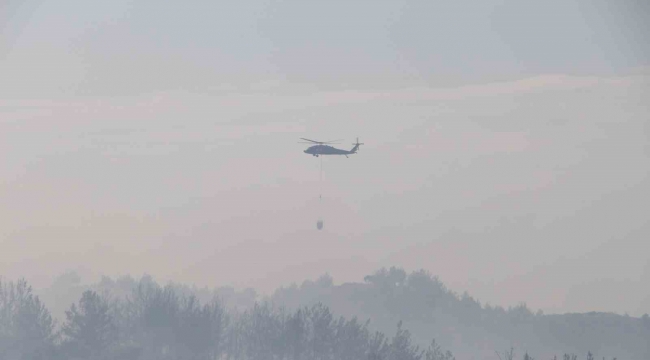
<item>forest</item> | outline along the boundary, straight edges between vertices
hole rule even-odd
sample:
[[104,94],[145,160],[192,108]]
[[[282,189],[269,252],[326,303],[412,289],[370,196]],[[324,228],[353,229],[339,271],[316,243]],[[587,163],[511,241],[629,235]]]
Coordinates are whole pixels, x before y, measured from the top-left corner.
[[[242,360],[265,359],[365,359],[369,360],[536,359],[647,359],[650,324],[648,317],[634,318],[610,314],[578,314],[552,315],[534,314],[523,305],[507,309],[482,304],[465,294],[459,296],[447,288],[435,277],[423,271],[407,274],[404,270],[393,268],[380,270],[364,279],[364,283],[335,285],[328,274],[314,281],[279,289],[271,296],[261,297],[252,289],[237,291],[231,288],[202,289],[174,283],[161,285],[148,275],[137,280],[127,276],[113,280],[107,277],[96,283],[83,285],[75,273],[64,274],[50,288],[37,293],[25,280],[0,280],[0,360],[33,359],[134,359]],[[511,337],[512,341],[498,342],[499,338]],[[594,346],[593,350],[580,351],[586,346]]]

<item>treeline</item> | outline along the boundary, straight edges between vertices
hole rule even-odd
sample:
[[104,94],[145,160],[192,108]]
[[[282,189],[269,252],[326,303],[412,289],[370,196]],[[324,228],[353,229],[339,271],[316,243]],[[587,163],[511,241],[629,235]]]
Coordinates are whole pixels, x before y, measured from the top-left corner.
[[80,299],[66,311],[64,320],[59,324],[25,281],[12,282],[0,282],[0,360],[39,359],[92,360],[96,359],[147,360],[181,359],[196,360],[218,359],[265,360],[273,359],[400,360],[454,360],[452,353],[442,351],[434,340],[427,349],[421,349],[412,343],[409,332],[399,324],[393,337],[369,330],[369,321],[361,322],[356,318],[335,317],[326,306],[319,304],[289,312],[266,303],[256,304],[246,311],[226,310],[216,298],[203,304],[192,294],[181,294],[171,286],[163,287],[151,282],[140,282],[126,298],[116,298],[90,290],[84,291]]
[[506,308],[483,303],[466,293],[457,293],[449,289],[436,277],[422,270],[408,273],[401,268],[381,269],[365,277],[364,282],[335,285],[329,276],[278,289],[272,297],[274,303],[293,309],[318,302],[325,304],[333,311],[344,316],[353,315],[371,319],[376,330],[387,332],[398,321],[403,321],[404,326],[410,330],[414,342],[424,346],[432,336],[445,348],[453,349],[455,356],[459,358],[496,359],[495,350],[513,347],[525,353],[534,354],[537,359],[552,359],[557,355],[562,359],[564,353],[587,355],[591,350],[598,359],[618,357],[619,359],[650,360],[650,319],[647,315],[639,318],[608,313],[557,314],[547,315],[540,311],[532,311],[524,303]]
[[[555,351],[549,349],[549,338],[565,337],[562,343],[554,342],[551,349],[567,349],[568,345],[594,333],[614,335],[608,342],[629,343],[629,338],[641,335],[636,325],[638,320],[646,331],[650,329],[647,317],[633,320],[622,337],[617,336],[621,318],[609,323],[595,323],[578,314],[547,316],[532,313],[524,305],[504,310],[480,304],[466,295],[458,295],[447,289],[438,279],[423,272],[416,272],[409,275],[398,269],[383,270],[365,278],[366,283],[334,286],[330,277],[325,276],[314,282],[308,280],[300,287],[281,289],[270,299],[260,299],[249,289],[239,293],[219,287],[213,291],[171,283],[163,287],[147,276],[137,280],[126,276],[115,281],[104,277],[98,284],[82,285],[76,279],[70,289],[76,299],[66,298],[69,306],[56,318],[25,281],[0,282],[0,360],[69,360],[118,359],[122,360],[185,359],[192,360],[215,359],[260,359],[449,360],[467,358],[496,359],[553,359]],[[621,360],[647,359],[648,341],[643,341],[645,348],[629,351]],[[526,351],[516,355],[512,351],[498,354],[495,350],[512,346]],[[577,324],[572,326],[548,327],[542,325],[557,322],[557,316],[562,316],[561,323]],[[590,352],[571,349],[573,353],[586,354],[586,360],[595,358]],[[578,356],[566,354],[559,359],[578,360]],[[535,348],[535,342],[545,345],[545,352]],[[621,346],[614,354],[631,350]],[[454,348],[454,355],[440,347]],[[506,342],[493,341],[495,334]],[[474,350],[478,345],[482,350],[479,356]]]

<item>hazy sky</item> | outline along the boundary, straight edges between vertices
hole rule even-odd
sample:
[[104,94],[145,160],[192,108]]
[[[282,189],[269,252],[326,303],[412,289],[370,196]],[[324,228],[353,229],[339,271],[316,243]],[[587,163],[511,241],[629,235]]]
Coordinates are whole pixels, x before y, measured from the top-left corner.
[[[60,1],[10,0],[0,6],[0,275],[11,278],[23,276],[39,287],[67,269],[110,275],[151,273],[158,279],[217,285],[253,286],[263,291],[330,272],[336,282],[355,281],[384,265],[428,270],[458,292],[466,290],[483,302],[508,306],[523,301],[546,312],[609,311],[639,315],[650,312],[650,47],[650,5],[645,1],[312,1]],[[319,160],[303,153],[297,138],[346,139],[341,146],[349,149],[357,135],[364,144],[356,156],[324,158],[323,202],[319,205]],[[325,228],[319,232],[314,224],[322,215]]]

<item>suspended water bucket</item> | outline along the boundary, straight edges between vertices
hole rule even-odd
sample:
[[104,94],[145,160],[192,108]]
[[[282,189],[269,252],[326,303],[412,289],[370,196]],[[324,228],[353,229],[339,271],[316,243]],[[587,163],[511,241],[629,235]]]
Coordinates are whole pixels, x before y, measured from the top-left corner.
[[318,220],[317,223],[317,228],[318,230],[322,230],[323,226],[323,222],[322,220]]

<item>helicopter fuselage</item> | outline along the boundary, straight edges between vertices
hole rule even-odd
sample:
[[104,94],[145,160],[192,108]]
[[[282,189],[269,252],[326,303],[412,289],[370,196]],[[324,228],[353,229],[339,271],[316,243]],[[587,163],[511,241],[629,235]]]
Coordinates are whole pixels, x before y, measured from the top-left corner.
[[310,147],[303,152],[317,157],[321,155],[350,155],[356,153],[356,148],[350,151],[346,150],[338,149],[331,146],[325,145],[316,145]]

